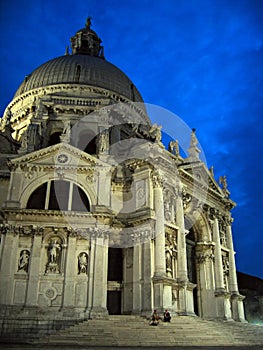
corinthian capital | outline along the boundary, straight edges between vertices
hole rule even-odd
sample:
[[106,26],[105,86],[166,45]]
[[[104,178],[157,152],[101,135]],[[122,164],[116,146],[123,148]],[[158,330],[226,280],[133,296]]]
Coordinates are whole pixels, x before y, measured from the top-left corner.
[[156,171],[152,173],[152,179],[154,188],[159,188],[161,187],[162,189],[163,185],[163,177],[159,174],[160,173]]

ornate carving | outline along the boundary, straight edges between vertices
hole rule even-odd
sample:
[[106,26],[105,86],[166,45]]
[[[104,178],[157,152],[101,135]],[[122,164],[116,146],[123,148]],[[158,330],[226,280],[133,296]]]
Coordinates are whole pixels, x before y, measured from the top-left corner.
[[64,164],[68,162],[68,158],[69,159],[67,155],[63,153],[59,154],[57,157],[57,161],[62,164]]
[[222,246],[227,246],[226,235],[226,225],[225,221],[221,218],[219,220],[219,228],[220,238],[220,242]]
[[134,243],[142,243],[151,239],[152,237],[151,231],[149,229],[146,229],[142,230],[133,230],[130,235],[131,239]]
[[182,194],[183,206],[185,210],[189,205],[192,200],[192,196],[188,193],[187,192],[185,188],[182,189]]
[[222,256],[222,260],[224,275],[227,276],[229,275],[229,259],[227,255],[223,255],[225,256]]
[[154,188],[159,188],[161,187],[162,189],[163,185],[163,179],[161,175],[156,171],[152,173],[152,179]]
[[213,253],[211,252],[198,252],[196,255],[196,259],[198,263],[204,263],[210,260],[214,261],[215,258]]

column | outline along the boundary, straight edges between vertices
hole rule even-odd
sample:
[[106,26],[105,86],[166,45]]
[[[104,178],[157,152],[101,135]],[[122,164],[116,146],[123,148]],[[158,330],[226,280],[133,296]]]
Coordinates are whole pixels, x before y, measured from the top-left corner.
[[215,292],[217,308],[217,317],[221,319],[231,320],[231,315],[230,294],[225,290],[224,277],[221,247],[219,228],[218,221],[217,217],[214,214],[213,219],[213,224],[212,228],[213,232],[213,239],[215,244],[215,248],[214,252],[215,256],[215,280],[216,290]]
[[215,216],[213,222],[213,240],[215,243],[215,275],[216,289],[217,291],[224,290],[225,290],[224,280],[223,267],[221,249],[220,235],[219,230],[218,220]]
[[133,248],[133,313],[140,313],[141,309],[141,262],[142,264],[141,256],[142,258],[141,251],[141,244],[137,243]]
[[243,304],[244,296],[240,295],[238,289],[237,277],[236,273],[235,254],[233,244],[231,225],[232,221],[230,217],[227,221],[226,232],[227,243],[229,250],[229,287],[231,294],[231,302],[232,318],[237,321],[243,322],[247,322],[245,319],[244,306]]
[[90,311],[92,307],[93,303],[93,292],[94,274],[94,269],[95,257],[94,259],[95,253],[95,240],[91,239],[90,242],[90,249],[89,264],[88,283],[88,287],[87,306],[87,318],[91,317],[90,316]]
[[66,258],[65,267],[64,287],[63,300],[63,307],[74,307],[75,305],[75,288],[74,277],[76,273],[76,266],[77,262],[76,255],[76,238],[73,233],[68,233],[67,244]]
[[165,243],[164,212],[163,194],[162,187],[162,179],[160,174],[156,173],[153,175],[154,197],[154,204],[156,221],[155,224],[155,276],[165,276],[166,274],[165,246]]
[[178,306],[177,310],[179,315],[194,315],[193,290],[196,286],[188,280],[187,260],[186,241],[185,233],[186,233],[184,221],[184,215],[182,195],[182,187],[180,183],[177,185],[176,208],[176,222],[178,227],[177,236],[177,279],[178,301]]
[[155,255],[154,278],[153,280],[154,284],[154,308],[158,310],[159,313],[163,312],[164,307],[163,303],[164,291],[164,278],[166,278],[166,271],[165,248],[165,239],[164,216],[164,206],[163,199],[162,182],[162,178],[158,172],[154,172],[152,177],[154,190],[153,188],[155,216],[155,246],[154,251]]
[[178,226],[177,239],[177,277],[178,281],[188,281],[187,262],[186,242],[185,235],[185,229],[184,218],[183,203],[182,198],[181,189],[179,186],[176,201],[176,222]]
[[32,233],[34,234],[33,239],[33,244],[30,258],[29,275],[27,291],[26,300],[26,306],[37,306],[38,304],[38,295],[40,267],[41,261],[42,236],[42,230],[36,230],[36,231]]
[[235,254],[233,245],[232,232],[231,227],[231,223],[230,219],[227,223],[226,229],[226,233],[227,243],[229,250],[229,286],[230,292],[234,293],[238,293],[238,287],[236,271],[235,256]]
[[151,314],[153,306],[152,303],[152,281],[151,277],[152,275],[151,254],[153,246],[153,244],[150,239],[143,243],[142,249],[143,259],[143,275],[142,296],[142,310],[144,315],[148,315]]

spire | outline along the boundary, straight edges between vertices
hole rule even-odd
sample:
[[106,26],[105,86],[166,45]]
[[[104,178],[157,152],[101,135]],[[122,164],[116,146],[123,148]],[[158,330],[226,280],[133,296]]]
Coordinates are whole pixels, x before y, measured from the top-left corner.
[[71,39],[71,43],[72,51],[73,54],[83,54],[97,57],[104,58],[103,52],[103,48],[101,45],[101,40],[95,32],[91,28],[92,23],[91,22],[91,17],[88,17],[86,21],[85,28],[80,29]]
[[196,129],[192,129],[191,135],[190,146],[188,149],[188,151],[189,157],[188,157],[190,161],[199,161],[199,153],[201,152],[199,148],[197,147],[198,143],[195,132],[196,132]]

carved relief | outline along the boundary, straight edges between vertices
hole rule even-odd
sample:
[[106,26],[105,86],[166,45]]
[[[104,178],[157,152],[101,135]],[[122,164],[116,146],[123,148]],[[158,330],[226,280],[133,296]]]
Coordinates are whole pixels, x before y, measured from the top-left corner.
[[224,222],[221,218],[219,221],[219,227],[220,239],[221,245],[226,247],[227,246],[226,235],[226,225],[225,220]]
[[139,208],[145,206],[146,202],[146,196],[145,181],[143,180],[136,182],[136,207]]
[[228,287],[228,283],[229,269],[229,260],[228,255],[223,255],[222,258],[223,271],[224,277],[224,283],[226,289]]
[[20,255],[18,263],[18,271],[23,271],[28,272],[30,256],[30,251],[25,249],[20,252]]
[[222,255],[222,260],[224,275],[227,276],[229,275],[229,259],[227,255],[223,256]]
[[198,263],[205,263],[210,260],[214,261],[214,254],[211,252],[200,252],[196,254],[196,259]]
[[192,196],[188,193],[187,192],[184,188],[182,191],[182,196],[184,210],[185,208],[186,210],[189,205],[192,199]]
[[88,254],[84,252],[81,252],[78,257],[78,274],[87,274],[88,272]]

